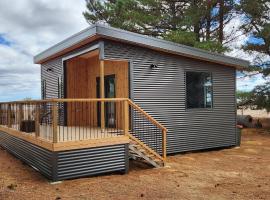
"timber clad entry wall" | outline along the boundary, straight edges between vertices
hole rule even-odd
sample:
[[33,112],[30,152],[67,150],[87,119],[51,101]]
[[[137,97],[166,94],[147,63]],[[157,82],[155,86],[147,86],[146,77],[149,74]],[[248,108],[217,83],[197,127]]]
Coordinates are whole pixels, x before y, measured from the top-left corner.
[[[100,63],[98,55],[96,55],[88,58],[84,56],[76,57],[72,59],[66,61],[66,93],[66,98],[97,98],[97,79],[100,74]],[[129,90],[128,67],[128,61],[115,61],[107,60],[104,62],[105,76],[110,75],[115,75],[115,98],[129,98]],[[81,105],[77,104],[76,106],[67,106],[67,121],[68,125],[88,125],[97,126],[98,121],[97,116],[97,104],[93,105],[95,107],[90,109],[95,111],[93,112],[89,112],[89,116],[75,115],[76,111],[74,108],[79,109],[87,109],[88,104]],[[119,118],[120,113],[116,113],[116,119],[118,119],[117,124],[121,123]],[[74,116],[71,118],[68,116]],[[117,111],[120,109],[116,109]]]

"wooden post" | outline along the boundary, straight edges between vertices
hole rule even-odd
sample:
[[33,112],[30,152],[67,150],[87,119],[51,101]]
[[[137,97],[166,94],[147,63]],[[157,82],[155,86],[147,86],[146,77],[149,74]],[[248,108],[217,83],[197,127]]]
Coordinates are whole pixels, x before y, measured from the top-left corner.
[[[103,99],[105,98],[105,94],[104,77],[104,60],[100,60],[100,98]],[[104,106],[105,108],[104,101],[101,101],[100,103],[101,107],[100,105],[101,111],[100,111],[101,113],[100,115],[101,119],[100,118],[101,125],[101,131],[104,132],[105,128],[105,113]]]
[[11,118],[11,104],[8,104],[8,108],[7,113],[8,117],[7,115],[7,120],[8,124],[7,124],[9,129],[10,127],[11,129],[11,123],[12,125]]
[[23,111],[23,104],[21,103],[19,103],[19,109],[18,118],[19,130],[21,130],[21,123],[23,119],[24,114]]
[[58,113],[57,102],[52,102],[52,123],[53,139],[53,143],[57,143],[58,141],[58,134],[57,130],[58,122]]
[[129,107],[128,100],[124,100],[124,117],[123,115],[124,123],[124,135],[128,135],[129,129]]
[[166,130],[164,129],[162,129],[162,149],[164,161],[166,161],[167,154],[166,147],[167,140],[166,135]]
[[35,136],[38,137],[40,136],[40,122],[39,124],[40,118],[40,104],[38,103],[35,104],[36,109],[35,116]]

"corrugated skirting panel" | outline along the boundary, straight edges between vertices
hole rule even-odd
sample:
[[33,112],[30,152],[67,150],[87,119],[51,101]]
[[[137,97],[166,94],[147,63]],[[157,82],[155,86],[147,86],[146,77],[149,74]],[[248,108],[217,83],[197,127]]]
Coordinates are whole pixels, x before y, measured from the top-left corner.
[[0,132],[0,145],[14,155],[29,165],[34,167],[40,171],[40,173],[47,177],[48,179],[52,179],[52,172],[53,168],[51,160],[52,158],[52,152],[49,151],[32,144],[19,138],[15,137],[3,132]]
[[[167,153],[173,153],[219,147],[234,146],[236,143],[236,118],[235,95],[235,69],[221,64],[216,64],[179,56],[162,53],[152,50],[136,46],[114,42],[106,41],[104,54],[106,59],[125,59],[130,60],[131,64],[130,76],[131,80],[131,97],[133,101],[145,110],[149,114],[162,124],[168,129],[167,138]],[[196,71],[211,72],[213,79],[213,109],[186,109],[185,71]],[[151,70],[150,64],[157,64],[157,68]]]
[[128,173],[128,148],[127,144],[123,144],[117,145],[100,147],[84,149],[65,151],[55,152],[51,152],[45,149],[39,147],[21,139],[15,137],[3,132],[0,132],[0,145],[14,155],[29,165],[39,170],[41,174],[50,179],[54,181],[83,177],[107,173],[115,172],[119,172]]
[[92,175],[102,174],[110,172],[114,172],[119,171],[127,172],[128,168],[128,159],[127,144],[121,144],[119,145],[109,146],[96,148],[75,150],[60,152],[57,153],[58,161],[57,165],[58,167],[57,171],[58,171],[57,179],[60,180],[81,177]]

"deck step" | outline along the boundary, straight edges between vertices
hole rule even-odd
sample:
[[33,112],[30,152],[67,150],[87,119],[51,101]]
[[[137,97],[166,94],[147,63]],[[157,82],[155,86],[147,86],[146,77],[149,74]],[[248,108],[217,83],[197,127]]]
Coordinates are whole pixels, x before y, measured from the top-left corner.
[[148,163],[152,165],[157,168],[162,167],[164,166],[164,162],[156,155],[152,153],[146,145],[138,141],[138,142],[134,139],[131,136],[131,141],[129,147],[130,157],[134,159],[140,158],[144,160]]

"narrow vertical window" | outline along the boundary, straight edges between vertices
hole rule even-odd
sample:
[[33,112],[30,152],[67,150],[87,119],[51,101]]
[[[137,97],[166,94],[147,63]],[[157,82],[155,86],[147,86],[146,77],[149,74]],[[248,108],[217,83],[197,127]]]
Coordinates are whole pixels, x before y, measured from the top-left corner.
[[44,78],[42,81],[42,99],[46,99],[46,81]]
[[212,90],[212,75],[211,73],[203,72],[186,72],[186,102],[187,108],[212,108],[212,97],[213,99]]

